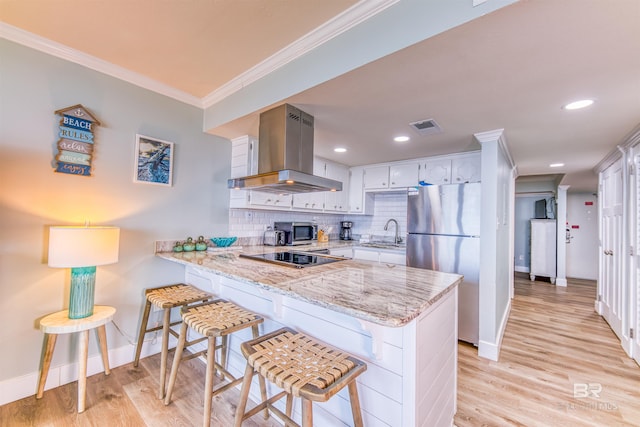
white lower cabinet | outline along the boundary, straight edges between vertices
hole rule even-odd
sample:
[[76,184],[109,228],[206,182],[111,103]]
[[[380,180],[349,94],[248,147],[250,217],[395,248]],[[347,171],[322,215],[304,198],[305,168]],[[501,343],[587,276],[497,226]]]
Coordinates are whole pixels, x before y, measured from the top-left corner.
[[353,247],[353,258],[357,260],[364,260],[385,263],[391,264],[406,265],[406,252],[402,250],[389,250],[364,247]]
[[347,258],[353,258],[353,249],[350,247],[346,248],[334,248],[330,249],[330,255],[335,256],[339,256]]

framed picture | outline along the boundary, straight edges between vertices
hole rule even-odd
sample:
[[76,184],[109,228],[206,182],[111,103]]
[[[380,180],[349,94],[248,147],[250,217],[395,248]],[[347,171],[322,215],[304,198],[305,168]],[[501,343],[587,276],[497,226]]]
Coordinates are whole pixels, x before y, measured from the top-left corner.
[[172,177],[174,150],[173,143],[137,134],[136,138],[134,170],[134,182],[170,186],[172,185]]

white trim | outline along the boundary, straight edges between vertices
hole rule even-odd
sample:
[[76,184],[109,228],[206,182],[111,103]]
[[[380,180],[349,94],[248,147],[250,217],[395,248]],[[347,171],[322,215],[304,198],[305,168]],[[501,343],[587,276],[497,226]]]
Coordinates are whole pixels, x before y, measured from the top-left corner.
[[[19,400],[23,398],[35,395],[40,371],[38,370],[18,377],[10,378],[0,382],[0,406]],[[77,380],[78,372],[78,366],[77,361],[74,357],[74,362],[51,367],[48,374],[45,386],[45,391]],[[136,345],[128,344],[118,348],[109,350],[109,367],[113,368],[127,364],[132,363]],[[89,356],[87,360],[87,377],[104,371],[101,355],[98,352]],[[141,358],[154,354],[159,353],[161,349],[161,339],[154,343],[145,343],[142,350]]]
[[501,346],[511,309],[512,305],[512,301],[510,298],[508,304],[503,316],[498,334],[495,340],[495,342],[491,342],[480,340],[478,346],[478,356],[494,361],[498,361]]
[[474,134],[474,136],[481,145],[486,142],[490,142],[497,141],[503,152],[507,158],[514,177],[517,177],[519,174],[517,167],[513,159],[507,146],[506,139],[504,136],[504,129],[497,129],[490,131],[482,132]]
[[639,125],[624,138],[623,137],[623,142],[611,150],[593,169],[594,173],[598,174],[606,169],[618,160],[624,156],[624,150],[628,149],[633,146],[640,143],[640,125]]
[[311,51],[321,45],[372,17],[398,2],[400,0],[361,0],[353,6],[282,49],[202,98],[202,108],[208,108],[225,98]]
[[565,278],[557,278],[556,276],[555,282],[555,286],[562,287],[567,287],[567,279]]
[[77,64],[157,93],[199,108],[203,108],[201,99],[145,76],[85,53],[2,22],[0,22],[0,37],[45,53]]
[[202,109],[207,108],[296,59],[315,49],[330,40],[356,26],[397,3],[400,0],[361,0],[353,6],[279,51],[202,98],[197,97],[153,79],[69,47],[5,23],[0,21],[0,37],[105,74]]
[[523,266],[515,266],[514,269],[514,271],[524,273],[529,273],[530,271],[529,267]]

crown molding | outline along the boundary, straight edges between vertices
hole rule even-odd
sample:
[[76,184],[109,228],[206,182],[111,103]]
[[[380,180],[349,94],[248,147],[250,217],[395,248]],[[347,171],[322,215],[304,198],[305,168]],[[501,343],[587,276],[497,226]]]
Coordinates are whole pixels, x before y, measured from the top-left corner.
[[203,107],[208,108],[227,97],[273,72],[339,35],[354,27],[398,2],[400,0],[362,0],[353,6],[274,54],[270,57],[241,74],[207,95],[202,100]]
[[185,103],[200,108],[207,108],[296,59],[363,22],[400,1],[398,0],[361,0],[353,6],[279,51],[270,57],[241,74],[201,99],[158,81],[53,41],[0,21],[0,37],[45,53],[80,65]]
[[2,22],[0,22],[0,37],[56,57],[63,59],[143,88],[199,108],[203,108],[202,100],[199,98],[137,73],[53,41]]

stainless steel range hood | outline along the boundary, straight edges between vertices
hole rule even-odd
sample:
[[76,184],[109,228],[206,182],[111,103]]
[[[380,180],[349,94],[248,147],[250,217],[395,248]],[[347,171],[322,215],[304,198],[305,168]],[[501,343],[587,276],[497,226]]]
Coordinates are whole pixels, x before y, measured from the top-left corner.
[[320,191],[342,191],[342,183],[334,180],[313,175],[313,155],[314,117],[289,104],[284,104],[260,114],[258,150],[258,174],[240,178],[233,178],[228,180],[228,188],[237,189],[253,189],[266,192],[277,193],[302,193]]

